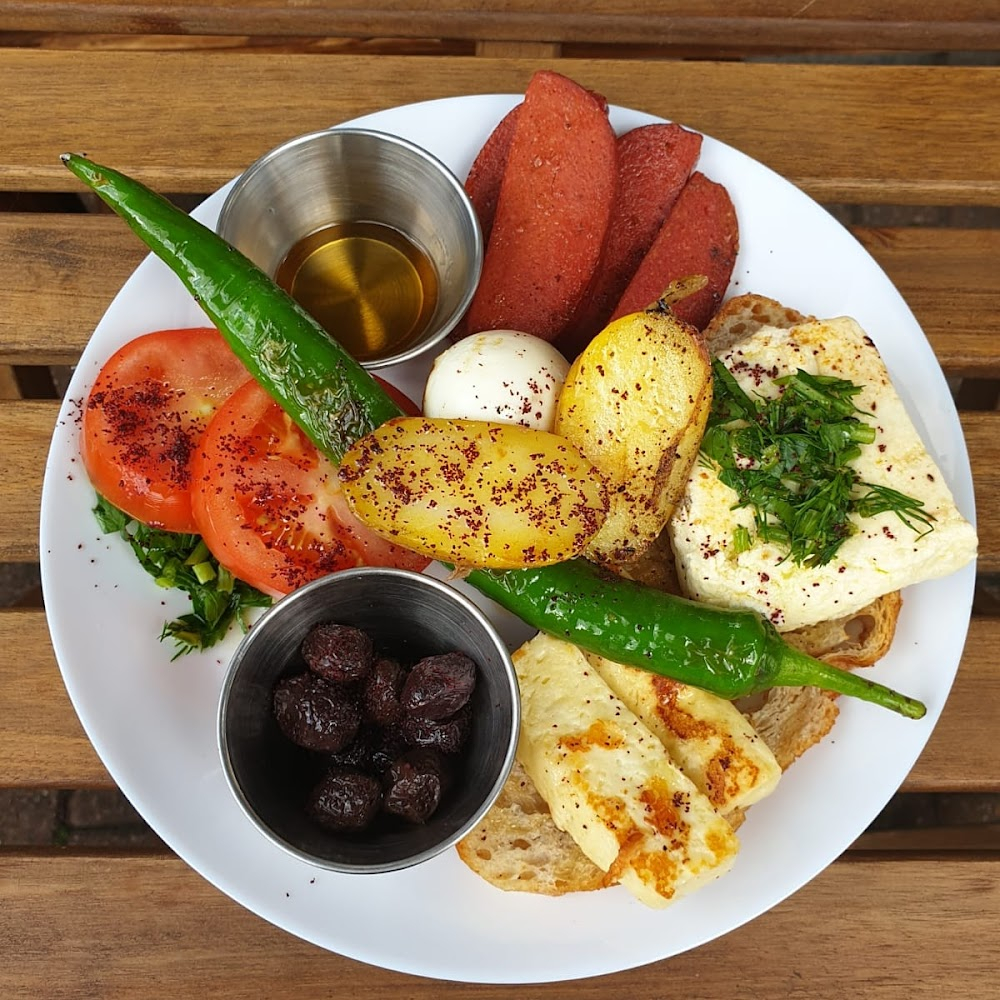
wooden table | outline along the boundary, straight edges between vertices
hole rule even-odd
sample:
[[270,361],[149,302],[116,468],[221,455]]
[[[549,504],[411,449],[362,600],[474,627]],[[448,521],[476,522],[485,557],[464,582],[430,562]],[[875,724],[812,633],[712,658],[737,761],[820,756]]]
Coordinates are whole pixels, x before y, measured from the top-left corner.
[[[989,55],[1000,50],[1000,6],[964,0],[933,7],[914,0],[882,4],[877,18],[865,3],[682,2],[609,1],[580,7],[537,0],[420,2],[391,0],[372,11],[337,2],[190,0],[120,4],[73,0],[63,3],[15,2],[0,7],[0,288],[0,561],[35,563],[42,468],[58,402],[45,387],[52,366],[73,365],[105,307],[143,255],[139,244],[117,220],[88,208],[57,156],[67,147],[92,153],[174,196],[212,192],[265,149],[289,136],[390,105],[465,93],[522,91],[533,69],[552,65],[618,103],[679,120],[748,152],[837,210],[889,274],[915,311],[956,391],[977,485],[981,590],[957,682],[938,728],[902,792],[999,792],[1000,626],[989,585],[1000,567],[1000,415],[996,410],[1000,370],[997,277],[1000,254],[1000,72]],[[611,977],[525,989],[435,983],[373,969],[303,943],[243,910],[167,852],[0,848],[0,995],[6,997],[205,996],[622,997],[986,998],[996,996],[1000,960],[1000,835],[988,826],[962,832],[927,830],[867,837],[788,901],[724,939],[666,962]],[[0,787],[70,789],[113,786],[75,718],[56,667],[41,606],[0,610]],[[913,225],[878,225],[880,206],[908,206]]]

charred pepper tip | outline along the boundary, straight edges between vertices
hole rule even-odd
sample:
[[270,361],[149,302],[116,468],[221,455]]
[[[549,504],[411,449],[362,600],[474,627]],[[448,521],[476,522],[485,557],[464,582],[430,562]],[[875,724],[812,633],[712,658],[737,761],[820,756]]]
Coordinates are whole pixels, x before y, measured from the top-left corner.
[[873,703],[911,719],[922,719],[928,710],[923,702],[852,672],[813,658],[782,641],[777,653],[776,671],[767,680],[767,686],[813,686]]

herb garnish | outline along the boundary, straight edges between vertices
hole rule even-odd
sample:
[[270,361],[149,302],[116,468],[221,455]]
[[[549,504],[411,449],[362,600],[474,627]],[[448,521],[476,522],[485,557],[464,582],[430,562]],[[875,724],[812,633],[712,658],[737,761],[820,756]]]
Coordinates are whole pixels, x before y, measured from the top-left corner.
[[[735,491],[740,499],[734,508],[752,507],[756,539],[779,545],[796,564],[811,567],[829,563],[845,540],[858,530],[851,516],[866,517],[890,511],[920,536],[933,529],[933,516],[923,509],[923,502],[889,488],[865,483],[850,463],[861,454],[861,446],[875,441],[875,427],[861,420],[852,399],[862,388],[848,380],[799,371],[774,380],[784,391],[774,399],[751,398],[719,359],[713,360],[714,400],[702,444],[702,455],[715,466],[720,480]],[[754,544],[748,529],[741,526],[734,531],[733,546],[738,554]]]
[[233,623],[237,623],[244,632],[247,628],[245,612],[249,609],[270,606],[271,598],[236,578],[213,557],[200,536],[152,528],[126,514],[99,495],[94,513],[103,531],[118,533],[129,543],[141,566],[165,589],[175,588],[187,592],[192,602],[192,611],[164,624],[159,640],[172,639],[177,648],[172,660],[193,651],[206,649],[223,639]]

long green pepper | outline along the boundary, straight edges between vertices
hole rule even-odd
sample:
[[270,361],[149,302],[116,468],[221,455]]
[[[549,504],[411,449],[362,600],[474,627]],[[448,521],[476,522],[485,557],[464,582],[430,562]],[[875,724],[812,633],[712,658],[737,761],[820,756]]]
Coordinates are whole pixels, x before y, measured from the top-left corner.
[[[643,668],[733,700],[774,686],[809,685],[867,700],[911,718],[921,718],[927,710],[921,702],[805,655],[784,642],[770,623],[754,612],[722,610],[676,597],[611,575],[581,558],[550,566],[500,572],[477,570],[467,575],[468,582],[533,627],[615,661]],[[134,179],[77,155],[63,154],[64,164],[123,218],[149,249],[174,271],[249,370],[323,453],[337,463],[354,441],[401,412],[366,370],[335,342],[320,325],[262,271],[213,232]]]

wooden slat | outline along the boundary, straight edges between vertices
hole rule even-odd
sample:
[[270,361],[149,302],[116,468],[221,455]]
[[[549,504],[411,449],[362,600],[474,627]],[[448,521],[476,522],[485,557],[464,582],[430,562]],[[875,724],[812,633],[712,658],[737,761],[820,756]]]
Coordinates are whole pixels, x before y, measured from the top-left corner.
[[0,561],[22,562],[37,561],[39,514],[45,459],[57,415],[57,405],[50,401],[0,400],[0,468]]
[[[75,364],[96,323],[145,252],[137,238],[114,216],[8,213],[0,215],[0,273],[4,274],[8,305],[0,313],[0,364]],[[929,228],[857,228],[853,231],[892,279],[917,316],[944,370],[950,375],[1000,376],[1000,353],[995,349],[1000,330],[1000,316],[993,302],[996,264],[1000,257],[1000,230]],[[808,303],[794,303],[807,312]]]
[[561,46],[557,43],[542,41],[483,40],[475,43],[475,54],[480,57],[501,58],[536,58],[553,60],[559,57]]
[[111,215],[24,213],[0,213],[0,268],[9,296],[8,307],[0,311],[0,363],[28,365],[75,364],[90,335],[116,293],[144,256],[146,248],[117,217]]
[[[0,48],[34,48],[77,51],[90,50],[172,51],[193,50],[201,52],[231,50],[256,53],[267,52],[324,54],[345,53],[363,54],[370,57],[383,54],[404,55],[472,55],[477,45],[473,40],[450,39],[416,36],[411,38],[335,37],[327,35],[268,35],[142,34],[68,33],[64,31],[6,31],[0,26]],[[641,52],[637,51],[633,55],[638,58]],[[4,15],[0,9],[0,22]]]
[[[0,787],[114,787],[111,780],[84,735],[63,687],[41,611],[0,611],[0,649],[18,649],[20,654],[0,659],[0,691],[4,691],[4,710],[0,715]],[[975,618],[972,625],[958,677],[938,725],[918,762],[903,784],[903,791],[1000,792],[1000,741],[994,738],[995,722],[1000,713],[1000,667],[993,653],[1000,647],[1000,619]]]
[[6,400],[19,399],[21,394],[15,373],[9,364],[0,362],[0,400]]
[[960,414],[963,429],[969,453],[977,506],[977,530],[979,538],[979,554],[977,566],[980,573],[995,573],[1000,571],[1000,505],[997,501],[1000,497],[1000,411],[985,413],[966,412]]
[[951,376],[1000,377],[1000,317],[996,309],[993,289],[1000,252],[1000,230],[919,227],[891,228],[854,227],[852,231],[886,272],[915,314],[945,372]]
[[858,0],[848,3],[751,0],[698,2],[694,0],[669,0],[651,8],[640,0],[607,0],[599,6],[535,3],[530,0],[452,0],[429,5],[419,0],[388,0],[367,9],[350,0],[303,0],[294,4],[273,0],[235,4],[225,0],[193,0],[110,3],[99,0],[74,0],[58,3],[21,0],[5,4],[0,30],[277,35],[387,35],[530,41],[649,43],[684,47],[725,45],[732,47],[838,50],[911,49],[987,49],[1000,47],[995,3],[953,2],[945,9],[913,0],[898,0],[873,7]]
[[996,929],[1000,914],[1000,862],[995,855],[913,858],[866,856],[836,863],[785,902],[731,934],[673,959],[616,975],[528,987],[442,983],[372,968],[304,943],[238,906],[173,857],[85,857],[47,853],[4,857],[0,894],[0,930],[8,959],[0,964],[0,994],[7,996],[211,997],[220,1000],[251,997],[297,1000],[304,996],[406,997],[410,1000],[503,1000],[529,996],[552,1000],[602,1000],[609,996],[668,996],[696,1000],[716,1000],[720,997],[910,1000],[916,995],[952,1000],[989,1000],[996,996]]
[[[0,153],[0,188],[11,190],[78,190],[57,158],[66,149],[82,150],[168,191],[213,191],[269,147],[287,137],[386,106],[467,93],[523,91],[532,71],[552,60],[524,59],[336,56],[337,62],[319,63],[314,55],[254,55],[252,86],[248,85],[246,55],[239,53],[155,53],[7,50],[0,64],[0,93],[5,93],[5,131]],[[610,101],[673,117],[737,147],[780,172],[821,201],[946,204],[1000,204],[1000,68],[985,67],[872,66],[593,60],[560,60],[559,68],[581,83],[605,94]],[[781,95],[781,128],[763,128],[760,124],[774,119],[776,93]],[[141,114],[136,112],[135,94],[142,94]]]
[[[42,610],[2,610],[0,614],[0,647],[9,652],[0,659],[0,688],[3,692],[3,711],[0,715],[0,787],[36,787],[59,788],[95,787],[114,788],[114,784],[89,741],[73,709],[58,669]],[[18,655],[9,655],[11,650],[18,650]]]
[[1000,850],[1000,823],[983,822],[944,826],[935,826],[900,829],[871,831],[864,834],[852,845],[852,850],[879,851],[913,851]]
[[1000,792],[1000,743],[992,735],[1000,709],[1000,665],[994,653],[1000,646],[1000,619],[977,617],[972,620],[958,674],[942,714],[923,752],[903,784],[902,790],[909,792]]

